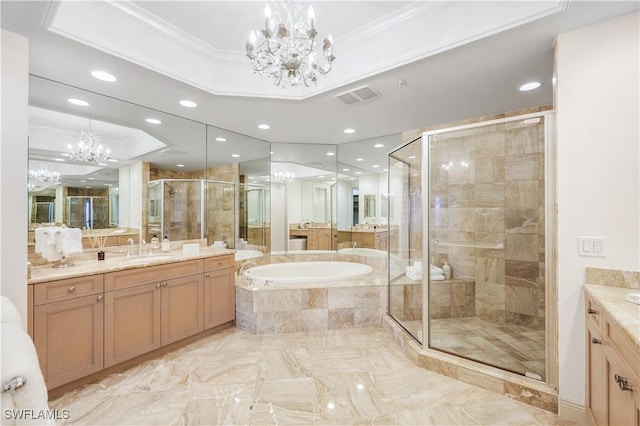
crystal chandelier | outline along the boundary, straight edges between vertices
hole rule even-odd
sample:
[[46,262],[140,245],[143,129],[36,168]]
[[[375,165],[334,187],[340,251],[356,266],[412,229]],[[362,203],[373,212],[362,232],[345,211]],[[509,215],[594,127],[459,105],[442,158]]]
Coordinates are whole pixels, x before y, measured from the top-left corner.
[[268,3],[265,8],[265,29],[258,31],[251,31],[249,39],[246,43],[246,54],[254,71],[261,76],[272,77],[276,86],[280,84],[284,78],[288,79],[292,87],[303,84],[308,87],[313,83],[317,83],[318,74],[326,75],[331,69],[335,57],[333,53],[333,40],[330,33],[324,40],[321,45],[323,61],[322,65],[317,62],[318,57],[316,37],[318,33],[315,27],[315,16],[312,6],[309,6],[306,20],[301,15],[301,6],[290,1],[277,3],[282,6],[282,10],[273,13]]
[[273,181],[277,182],[278,183],[284,183],[286,184],[292,182],[295,177],[295,174],[291,172],[287,171],[279,171],[273,174]]
[[109,158],[110,150],[103,147],[100,143],[100,138],[98,134],[91,130],[91,121],[90,124],[90,131],[81,131],[80,135],[80,139],[75,149],[70,143],[68,146],[68,155],[72,161],[86,162],[96,164],[101,164],[106,163]]
[[38,182],[58,182],[60,178],[60,174],[45,166],[41,166],[39,169],[35,170],[29,171],[29,179]]

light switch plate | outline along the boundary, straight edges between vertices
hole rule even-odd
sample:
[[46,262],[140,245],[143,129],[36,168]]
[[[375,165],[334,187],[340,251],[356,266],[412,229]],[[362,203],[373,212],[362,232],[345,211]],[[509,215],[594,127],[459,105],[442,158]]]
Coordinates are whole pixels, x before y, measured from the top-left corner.
[[601,237],[579,236],[578,239],[578,256],[601,257],[606,257],[605,252],[605,237]]

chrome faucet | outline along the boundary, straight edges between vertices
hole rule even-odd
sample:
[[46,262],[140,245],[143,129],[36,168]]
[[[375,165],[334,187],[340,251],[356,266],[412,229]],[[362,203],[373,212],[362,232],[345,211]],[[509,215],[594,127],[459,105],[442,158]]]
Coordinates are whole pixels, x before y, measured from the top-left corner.
[[242,263],[238,270],[238,278],[242,278],[244,276],[249,286],[252,286],[253,282],[253,280],[245,275],[244,274],[243,276],[243,271],[246,275],[245,267],[249,266],[250,267],[258,266],[256,262],[252,261],[247,261],[243,263]]
[[131,237],[127,239],[127,243],[129,244],[129,248],[127,249],[126,258],[130,258],[131,256],[131,248],[133,247],[134,243],[133,237],[132,239]]
[[352,248],[356,248],[357,246],[357,244],[354,240],[352,243]]
[[138,255],[141,256],[142,256],[144,248],[145,244],[146,246],[146,241],[142,239],[139,242],[139,246]]

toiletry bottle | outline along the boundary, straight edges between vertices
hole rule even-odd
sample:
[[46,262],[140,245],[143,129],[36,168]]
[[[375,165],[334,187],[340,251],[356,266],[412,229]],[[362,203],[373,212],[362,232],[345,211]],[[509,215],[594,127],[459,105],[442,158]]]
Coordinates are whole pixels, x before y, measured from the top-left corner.
[[152,238],[151,239],[151,248],[153,249],[157,249],[159,245],[159,238],[154,234]]
[[443,274],[446,280],[451,278],[451,268],[446,260],[442,268],[443,270]]
[[170,241],[166,235],[165,235],[162,242],[162,250],[163,252],[167,252],[170,251]]

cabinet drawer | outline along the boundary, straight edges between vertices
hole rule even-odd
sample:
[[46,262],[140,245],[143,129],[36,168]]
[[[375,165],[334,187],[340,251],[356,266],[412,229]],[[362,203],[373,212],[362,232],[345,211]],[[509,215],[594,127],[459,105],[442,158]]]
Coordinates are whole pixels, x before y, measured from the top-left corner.
[[34,284],[34,305],[36,306],[49,303],[73,299],[84,296],[92,295],[103,292],[103,286],[104,282],[102,274],[93,275],[54,281],[43,283]]
[[600,305],[587,295],[585,303],[587,309],[585,309],[587,321],[590,321],[597,329],[600,333],[604,334],[603,325],[603,320],[602,309]]
[[226,255],[222,256],[219,256],[207,258],[204,261],[204,271],[213,271],[228,268],[233,268],[235,263],[235,259],[233,255]]
[[201,273],[203,272],[203,264],[202,260],[192,260],[147,267],[131,269],[115,272],[105,274],[105,284],[104,282],[105,291],[111,291],[136,286],[141,284],[152,283],[158,281],[165,281],[174,278]]

